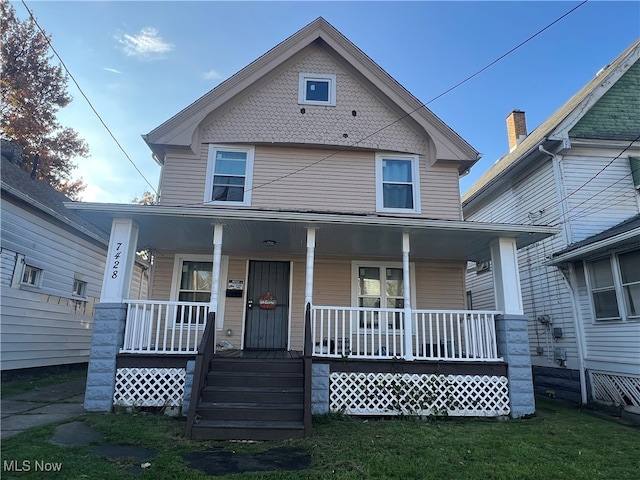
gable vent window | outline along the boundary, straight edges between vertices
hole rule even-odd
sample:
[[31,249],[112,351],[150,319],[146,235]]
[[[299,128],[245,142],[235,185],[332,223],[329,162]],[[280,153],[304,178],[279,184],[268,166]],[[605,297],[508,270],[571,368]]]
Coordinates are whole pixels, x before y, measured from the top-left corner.
[[330,74],[299,73],[299,81],[298,104],[322,105],[331,106],[336,106],[336,75]]
[[205,204],[250,205],[251,197],[254,148],[250,147],[231,147],[210,145],[209,150],[206,187],[205,194]]

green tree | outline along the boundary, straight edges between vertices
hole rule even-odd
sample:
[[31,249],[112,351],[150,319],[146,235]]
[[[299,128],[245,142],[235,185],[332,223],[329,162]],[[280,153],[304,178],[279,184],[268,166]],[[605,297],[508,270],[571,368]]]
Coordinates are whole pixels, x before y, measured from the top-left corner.
[[68,105],[73,99],[67,92],[67,78],[61,66],[52,64],[53,57],[48,53],[50,37],[41,32],[33,18],[23,21],[18,19],[14,8],[5,0],[0,0],[0,41],[1,65],[0,88],[1,97],[0,108],[0,126],[3,138],[15,141],[23,147],[21,167],[28,171],[32,171],[34,155],[39,154],[37,177],[71,198],[77,199],[86,186],[82,180],[72,180],[71,175],[76,166],[72,161],[73,157],[88,157],[88,146],[73,129],[61,126],[56,117],[58,110]]

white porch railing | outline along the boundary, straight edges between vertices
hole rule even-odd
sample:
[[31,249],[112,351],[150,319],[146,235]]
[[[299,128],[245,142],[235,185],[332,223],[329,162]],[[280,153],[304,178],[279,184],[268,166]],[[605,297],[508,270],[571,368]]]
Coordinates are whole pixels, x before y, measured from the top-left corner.
[[[386,359],[407,357],[405,350],[405,309],[366,308],[358,307],[313,306],[311,310],[311,326],[313,353],[315,357]],[[419,360],[476,361],[498,361],[502,360],[497,354],[497,346],[495,330],[495,315],[501,313],[493,311],[421,310],[412,310],[412,357]]]
[[209,309],[209,303],[160,301],[150,300],[127,300],[128,305],[123,346],[119,353],[166,354],[175,354],[196,353],[205,328]]

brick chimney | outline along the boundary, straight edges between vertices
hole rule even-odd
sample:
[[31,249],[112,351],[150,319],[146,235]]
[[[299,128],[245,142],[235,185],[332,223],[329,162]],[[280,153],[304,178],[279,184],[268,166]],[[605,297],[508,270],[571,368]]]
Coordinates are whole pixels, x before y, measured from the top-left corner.
[[516,147],[527,135],[525,112],[518,110],[513,110],[508,116],[506,120],[510,152],[513,151]]

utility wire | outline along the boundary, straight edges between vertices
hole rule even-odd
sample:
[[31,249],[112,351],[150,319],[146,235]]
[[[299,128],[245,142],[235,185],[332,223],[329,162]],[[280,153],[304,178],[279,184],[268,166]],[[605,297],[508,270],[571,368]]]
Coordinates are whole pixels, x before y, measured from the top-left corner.
[[134,162],[103,119],[87,96],[54,47],[50,39],[42,28],[24,0],[22,0],[22,3],[42,35],[46,40],[50,48],[60,62],[66,72],[72,80],[77,88],[88,104],[91,109],[119,148],[138,173],[144,180],[157,197],[158,193],[156,190]]
[[294,175],[310,168],[340,153],[344,152],[348,148],[353,147],[374,136],[397,123],[421,109],[432,103],[476,77],[526,44],[581,7],[586,4],[589,0],[585,0],[580,3],[515,46],[482,68],[426,102],[421,104],[417,107],[389,124],[381,128],[353,143],[327,156],[298,169],[269,181],[253,187],[249,191],[266,186]]

